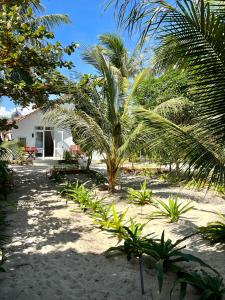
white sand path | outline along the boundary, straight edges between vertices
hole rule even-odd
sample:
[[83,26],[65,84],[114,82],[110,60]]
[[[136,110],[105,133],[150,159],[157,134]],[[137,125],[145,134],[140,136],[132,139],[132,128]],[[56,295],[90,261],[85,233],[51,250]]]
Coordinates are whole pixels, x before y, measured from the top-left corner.
[[[109,259],[104,256],[103,252],[116,244],[116,240],[110,237],[93,226],[92,220],[84,213],[71,211],[76,205],[71,204],[67,207],[64,200],[59,197],[54,184],[50,183],[46,177],[44,168],[32,167],[15,167],[16,173],[15,190],[9,197],[9,202],[17,204],[17,208],[10,211],[8,218],[10,225],[7,232],[13,239],[7,247],[8,259],[4,266],[7,272],[0,274],[0,300],[7,300],[73,300],[79,299],[84,300],[101,300],[105,299],[114,300],[137,300],[141,299],[158,300],[169,300],[169,291],[174,277],[170,274],[166,278],[162,294],[158,293],[156,276],[154,270],[145,267],[145,276],[146,295],[141,297],[138,265],[136,261],[127,262],[124,257]],[[209,204],[206,197],[203,203],[196,203],[198,210],[189,213],[191,220],[182,220],[177,224],[170,224],[158,220],[150,222],[146,230],[160,232],[165,228],[168,232],[167,236],[174,239],[180,237],[196,224],[203,224],[212,217],[211,211],[224,208],[224,202],[217,198],[214,204]],[[224,250],[208,247],[205,242],[198,242],[194,239],[187,245],[192,254],[198,254],[225,275],[225,259]],[[168,196],[168,187],[162,188],[156,186],[154,191]],[[197,299],[194,291],[191,288],[188,292],[187,300],[193,300]],[[126,202],[115,199],[121,209],[127,206]],[[133,206],[129,210],[131,216],[138,210]],[[178,299],[176,290],[172,300]],[[144,213],[149,212],[145,208]],[[200,200],[202,195],[198,194]]]

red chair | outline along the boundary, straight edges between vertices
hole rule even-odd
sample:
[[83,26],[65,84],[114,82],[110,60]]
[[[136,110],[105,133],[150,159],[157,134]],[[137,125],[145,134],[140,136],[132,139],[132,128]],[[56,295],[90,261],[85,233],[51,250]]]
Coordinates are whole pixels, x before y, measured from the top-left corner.
[[32,158],[30,159],[35,159],[35,155],[38,151],[36,147],[24,147],[24,152],[28,154],[28,157],[26,159]]

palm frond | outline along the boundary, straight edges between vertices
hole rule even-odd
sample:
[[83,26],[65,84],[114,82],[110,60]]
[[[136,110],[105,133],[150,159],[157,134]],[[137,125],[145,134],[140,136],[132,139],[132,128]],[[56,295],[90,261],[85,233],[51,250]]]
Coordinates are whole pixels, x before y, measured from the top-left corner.
[[43,25],[49,30],[51,30],[53,27],[71,23],[71,21],[67,15],[63,14],[53,14],[49,15],[46,15],[38,17],[35,19],[35,23],[39,25]]

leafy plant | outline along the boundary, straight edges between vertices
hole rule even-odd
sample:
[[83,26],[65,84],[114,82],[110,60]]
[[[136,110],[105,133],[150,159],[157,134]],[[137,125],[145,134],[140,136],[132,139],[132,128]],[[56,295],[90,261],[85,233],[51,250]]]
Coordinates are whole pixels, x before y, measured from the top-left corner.
[[161,239],[150,239],[148,247],[146,249],[146,254],[148,254],[152,257],[155,262],[155,266],[154,267],[157,273],[159,288],[160,292],[162,290],[164,274],[169,270],[177,272],[181,270],[181,268],[175,264],[178,262],[196,262],[203,266],[211,269],[216,272],[216,271],[207,264],[197,257],[187,253],[180,251],[187,246],[178,246],[188,238],[194,234],[190,235],[178,240],[174,243],[169,239],[165,240],[164,230],[161,236]]
[[55,170],[53,169],[49,177],[49,179],[56,183],[58,183],[62,181],[63,175],[59,170]]
[[64,186],[61,190],[61,194],[65,195],[66,196],[73,201],[80,204],[81,209],[86,210],[89,206],[89,205],[92,200],[92,198],[90,192],[86,189],[85,184],[80,184],[78,180],[73,184],[71,184],[67,182],[66,186]]
[[109,227],[110,226],[112,213],[111,212],[112,204],[107,206],[102,207],[96,211],[95,211],[91,214],[94,219],[94,223],[100,226],[100,228],[104,229],[108,229]]
[[5,217],[5,213],[1,206],[0,208],[0,272],[4,272],[5,271],[3,267],[2,266],[5,260],[5,251],[4,247],[9,238],[4,232],[4,228],[6,224]]
[[119,252],[120,252],[126,255],[128,260],[130,260],[132,256],[136,258],[138,258],[139,262],[140,272],[141,286],[142,294],[144,294],[144,290],[143,269],[143,262],[142,257],[143,255],[146,251],[146,247],[148,247],[148,243],[147,238],[150,236],[141,237],[142,232],[145,225],[146,224],[134,223],[134,219],[130,219],[130,226],[128,227],[124,226],[123,229],[123,238],[124,242],[123,245],[120,245],[116,247],[112,247],[107,250],[106,253],[108,255],[115,254]]
[[149,189],[147,189],[147,184],[146,179],[140,186],[140,191],[138,190],[134,190],[133,188],[129,188],[128,191],[129,195],[128,197],[132,203],[134,203],[142,206],[146,204],[152,204],[153,201],[152,200],[153,191]]
[[66,150],[65,150],[63,154],[64,159],[67,161],[71,161],[73,158],[73,157],[70,151]]
[[199,227],[199,231],[203,236],[204,238],[209,240],[212,243],[225,243],[225,216],[219,213],[218,212],[219,218],[220,216],[221,221],[217,221],[208,223],[207,226],[203,227]]
[[112,204],[111,209],[112,214],[111,217],[109,225],[109,227],[108,231],[110,232],[114,232],[114,233],[118,238],[120,240],[123,238],[124,234],[124,220],[128,210],[128,207],[124,212],[120,213],[117,212],[114,204]]
[[200,294],[198,299],[201,300],[222,300],[222,299],[225,294],[225,288],[223,282],[223,278],[219,275],[213,276],[201,269],[201,273],[196,271],[190,273],[182,272],[181,278],[179,279],[180,287],[181,285],[180,292],[180,300],[185,299],[187,285],[189,285],[193,286],[199,290],[200,290],[201,294]]
[[191,205],[191,201],[190,201],[187,203],[186,204],[178,203],[177,198],[170,197],[168,200],[168,204],[167,205],[164,201],[157,199],[155,205],[158,209],[160,211],[152,213],[151,217],[164,217],[169,218],[171,223],[173,222],[177,222],[181,216],[182,215],[187,212],[191,210],[195,206]]

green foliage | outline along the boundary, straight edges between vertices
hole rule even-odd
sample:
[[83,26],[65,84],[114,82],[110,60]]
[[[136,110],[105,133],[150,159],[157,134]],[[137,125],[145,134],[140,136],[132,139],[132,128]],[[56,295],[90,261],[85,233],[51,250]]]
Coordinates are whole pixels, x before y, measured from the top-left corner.
[[75,183],[71,184],[67,182],[65,187],[61,188],[60,193],[65,196],[69,198],[71,200],[79,204],[82,210],[86,210],[89,206],[89,205],[92,200],[91,194],[85,186],[85,184],[80,184],[78,180]]
[[187,236],[182,239],[178,240],[174,243],[169,239],[165,241],[164,230],[162,234],[160,240],[154,239],[150,239],[149,242],[146,253],[150,255],[154,259],[155,263],[154,267],[156,271],[158,279],[159,287],[160,292],[162,290],[164,274],[169,270],[176,272],[180,271],[182,269],[175,263],[182,262],[196,262],[203,266],[211,269],[214,271],[210,266],[197,257],[180,251],[186,247],[184,246],[178,246],[183,242],[191,236]]
[[196,271],[190,273],[184,272],[182,272],[181,277],[179,280],[180,286],[180,300],[185,299],[187,285],[190,285],[196,288],[200,291],[199,300],[222,300],[224,295],[225,295],[225,288],[223,283],[223,279],[222,277],[218,275],[214,276],[208,273],[201,269],[201,273]]
[[199,227],[199,231],[203,236],[204,238],[209,240],[210,242],[214,244],[217,243],[225,243],[225,216],[221,214],[218,213],[218,217],[219,216],[221,221],[217,221],[208,223],[207,226],[203,227]]
[[5,271],[3,267],[2,266],[6,258],[5,257],[5,251],[4,247],[6,243],[7,243],[9,239],[8,235],[6,235],[4,231],[5,231],[5,226],[7,225],[6,220],[6,214],[4,210],[4,208],[0,200],[0,272],[4,272]]
[[140,186],[140,191],[138,190],[134,190],[133,188],[129,188],[128,191],[128,198],[131,202],[142,206],[146,204],[152,204],[153,202],[152,198],[153,194],[153,191],[149,189],[147,189],[147,184],[146,179]]
[[224,92],[225,86],[225,81],[222,76],[225,72],[225,53],[224,48],[225,38],[224,20],[225,7],[224,2],[217,5],[216,1],[193,0],[187,1],[183,0],[172,3],[168,1],[140,1],[110,0],[115,3],[119,11],[119,19],[121,23],[126,23],[131,32],[138,27],[141,32],[141,43],[147,42],[149,34],[155,33],[159,39],[158,48],[156,52],[156,63],[155,68],[160,72],[174,68],[188,72],[191,88],[190,92],[191,98],[198,110],[197,118],[195,120],[195,125],[188,128],[175,127],[176,122],[170,122],[144,110],[139,115],[142,122],[148,114],[148,130],[154,129],[155,140],[151,140],[152,145],[160,140],[172,148],[171,155],[181,157],[185,166],[189,166],[189,171],[197,174],[198,181],[209,182],[213,184],[224,185],[225,181],[224,149],[225,135],[224,131],[225,107],[225,96]]
[[117,212],[114,204],[112,204],[111,209],[112,214],[111,217],[108,229],[107,231],[112,232],[117,236],[120,241],[123,237],[124,233],[124,220],[128,210],[128,208],[123,212],[121,213]]
[[177,222],[182,215],[189,211],[193,209],[194,207],[195,206],[191,205],[191,201],[185,204],[179,203],[178,202],[177,198],[170,197],[168,200],[168,204],[161,200],[156,200],[154,205],[156,206],[159,211],[152,214],[151,217],[165,217],[169,219],[171,223],[176,222]]
[[[157,106],[162,107],[162,103],[168,103],[169,100],[174,99],[187,99],[189,95],[188,90],[188,78],[186,72],[181,72],[177,70],[170,70],[158,76],[149,75],[139,86],[136,93],[135,98],[136,102],[141,105],[148,109],[155,109]],[[183,101],[184,105],[180,106],[181,100],[178,104],[178,101],[173,101],[173,108],[169,112],[167,109],[167,118],[175,120],[177,124],[188,124],[194,116],[194,111],[193,104]],[[162,110],[159,112],[163,112]]]
[[112,203],[111,205],[99,207],[99,208],[91,213],[92,218],[93,216],[94,222],[94,223],[98,225],[100,228],[104,229],[108,229],[110,227],[112,214],[111,208],[112,210]]
[[107,250],[106,253],[108,256],[120,252],[126,255],[128,260],[130,260],[132,256],[139,259],[140,273],[141,282],[142,294],[144,294],[144,290],[143,269],[143,265],[142,256],[146,251],[146,247],[148,246],[148,242],[147,237],[148,239],[149,235],[142,237],[141,236],[145,224],[136,223],[135,224],[133,219],[130,219],[130,226],[128,227],[124,226],[123,229],[123,235],[120,237],[124,240],[124,244],[116,247],[112,247]]
[[123,235],[121,236],[124,241],[124,244],[116,247],[112,247],[107,250],[106,252],[107,256],[116,254],[117,252],[121,252],[126,255],[128,260],[130,260],[132,256],[136,258],[141,256],[144,253],[146,253],[148,244],[148,240],[147,239],[151,234],[148,235],[143,237],[141,235],[145,224],[135,223],[133,219],[131,217],[130,221],[130,225],[128,226],[123,226]]
[[47,113],[46,118],[50,119],[57,126],[68,128],[73,128],[74,136],[78,141],[82,141],[82,149],[96,150],[103,155],[107,168],[107,174],[110,192],[114,192],[119,169],[125,158],[129,158],[134,149],[135,144],[135,152],[139,146],[137,139],[141,134],[141,123],[137,127],[131,115],[130,105],[138,85],[146,75],[147,71],[145,70],[135,77],[131,87],[128,80],[133,71],[131,65],[135,64],[134,57],[130,58],[127,50],[119,37],[113,34],[100,35],[99,45],[87,49],[83,54],[83,60],[93,66],[99,75],[98,77],[85,76],[81,81],[76,84],[76,89],[72,91],[70,99],[65,100],[75,104],[76,109],[72,110],[64,109],[59,105]]
[[61,182],[63,178],[63,174],[58,170],[55,170],[53,169],[49,177],[49,179],[56,183],[57,183]]
[[1,73],[0,80],[0,95],[9,97],[22,106],[26,106],[32,102],[39,106],[45,104],[49,94],[58,94],[66,90],[69,82],[64,76],[59,73],[58,68],[64,67],[67,68],[72,68],[72,63],[64,60],[63,57],[64,53],[71,54],[74,50],[78,46],[74,43],[64,48],[59,42],[51,43],[50,41],[54,39],[54,34],[47,29],[47,24],[57,19],[49,17],[36,17],[31,5],[30,1],[22,0],[18,1],[9,1],[1,3],[0,18],[0,69]]
[[70,151],[66,150],[65,152],[64,150],[63,157],[66,161],[71,161],[73,159],[72,155]]
[[10,188],[10,184],[12,179],[13,173],[12,175],[12,170],[9,169],[6,162],[0,160],[0,201],[3,197],[3,199],[6,199]]

